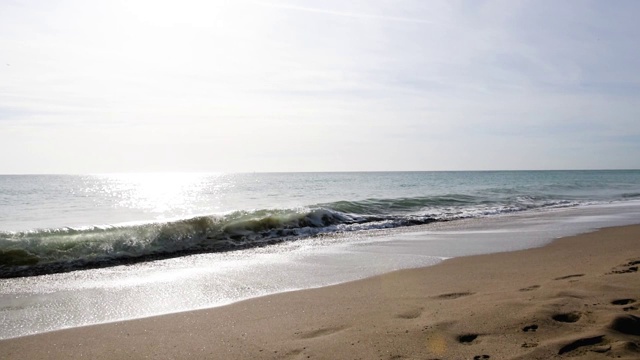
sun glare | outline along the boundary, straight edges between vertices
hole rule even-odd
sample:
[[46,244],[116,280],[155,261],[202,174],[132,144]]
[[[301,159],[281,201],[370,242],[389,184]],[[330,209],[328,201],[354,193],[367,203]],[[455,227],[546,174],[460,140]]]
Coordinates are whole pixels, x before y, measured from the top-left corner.
[[[106,181],[101,190],[118,198],[118,207],[144,209],[153,213],[164,214],[176,213],[190,208],[194,202],[198,202],[197,195],[207,190],[205,188],[212,183],[212,179],[221,176],[222,174],[173,173],[143,173],[139,174],[122,174],[104,175]],[[209,191],[216,191],[215,187]]]

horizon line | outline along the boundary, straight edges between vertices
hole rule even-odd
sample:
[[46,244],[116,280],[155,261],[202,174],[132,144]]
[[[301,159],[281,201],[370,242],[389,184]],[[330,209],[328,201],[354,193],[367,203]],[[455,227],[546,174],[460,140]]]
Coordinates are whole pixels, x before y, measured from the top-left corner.
[[491,169],[451,170],[339,170],[317,171],[205,171],[201,172],[197,171],[129,171],[73,173],[69,172],[51,173],[0,173],[0,176],[80,176],[103,175],[124,175],[147,174],[189,174],[212,175],[216,174],[220,175],[231,174],[301,174],[306,173],[310,174],[333,173],[400,173],[455,172],[550,172],[573,171],[577,172],[582,171],[640,171],[640,168],[577,168],[575,169]]

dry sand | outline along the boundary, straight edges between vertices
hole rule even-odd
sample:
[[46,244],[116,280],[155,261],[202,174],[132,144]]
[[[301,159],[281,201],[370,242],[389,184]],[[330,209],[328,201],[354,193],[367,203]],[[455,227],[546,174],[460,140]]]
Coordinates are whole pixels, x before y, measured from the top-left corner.
[[587,359],[640,359],[640,272],[640,225],[599,230],[593,233],[560,239],[545,247],[515,252],[456,258],[432,267],[399,271],[363,280],[329,287],[272,295],[217,308],[66,330],[8,340],[0,341],[0,359],[139,359],[526,359],[582,358]]

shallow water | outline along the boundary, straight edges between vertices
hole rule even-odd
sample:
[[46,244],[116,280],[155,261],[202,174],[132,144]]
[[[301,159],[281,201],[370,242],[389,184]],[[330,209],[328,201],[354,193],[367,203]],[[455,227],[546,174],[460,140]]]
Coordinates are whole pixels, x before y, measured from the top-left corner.
[[590,205],[570,208],[541,210],[408,227],[330,234],[263,247],[220,253],[200,254],[138,264],[39,276],[0,280],[0,321],[3,325],[0,338],[9,338],[65,328],[217,306],[248,298],[285,291],[323,286],[353,280],[399,269],[431,265],[450,257],[523,249],[543,245],[558,237],[579,233],[602,227],[640,223],[640,202],[629,201],[610,204]]
[[228,174],[153,174],[0,176],[0,278],[48,274],[81,269],[113,266],[196,254],[253,248],[323,236],[357,237],[370,230],[400,228],[453,220],[490,217],[514,213],[630,201],[640,198],[640,171],[497,171],[493,172],[426,172]]

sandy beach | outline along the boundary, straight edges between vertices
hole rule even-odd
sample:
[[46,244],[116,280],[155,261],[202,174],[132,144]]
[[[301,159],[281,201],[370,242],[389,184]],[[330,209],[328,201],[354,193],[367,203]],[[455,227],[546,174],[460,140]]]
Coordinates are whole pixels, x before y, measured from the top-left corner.
[[135,320],[70,329],[0,341],[0,359],[186,359],[535,359],[568,358],[601,359],[609,358],[640,359],[640,273],[640,225],[602,229],[592,233],[559,239],[544,247],[514,252],[455,258],[431,267],[399,271],[358,281],[322,288],[278,294],[249,300],[222,307]]

